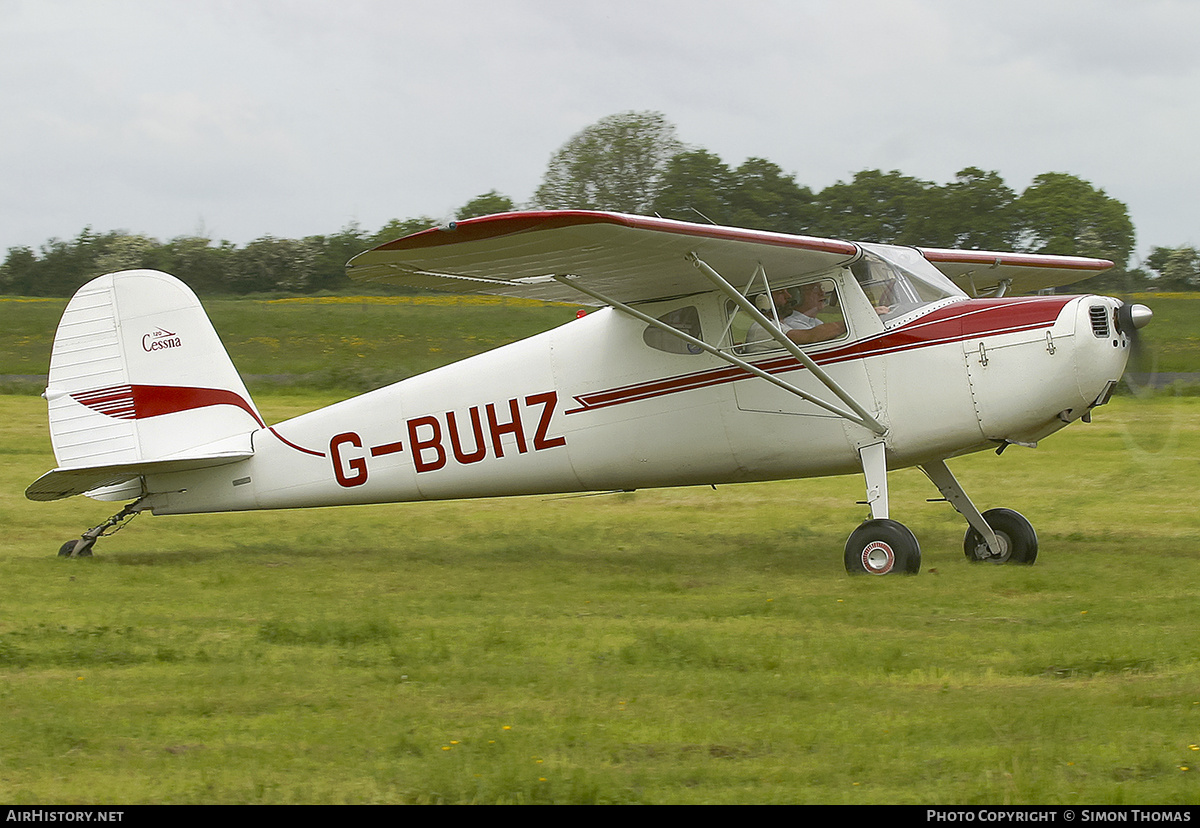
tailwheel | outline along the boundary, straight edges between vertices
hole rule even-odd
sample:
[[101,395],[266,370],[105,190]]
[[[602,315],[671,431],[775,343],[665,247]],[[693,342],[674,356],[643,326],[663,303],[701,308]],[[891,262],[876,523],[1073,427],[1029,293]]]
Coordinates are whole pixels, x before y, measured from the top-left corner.
[[85,557],[92,556],[91,547],[90,543],[85,546],[82,539],[68,541],[61,546],[58,552],[58,557]]
[[853,532],[846,543],[844,561],[847,572],[851,574],[885,575],[890,574],[918,574],[921,562],[921,553],[918,541],[911,531],[901,523],[890,519],[880,518],[866,521]]
[[140,513],[138,507],[140,499],[127,505],[119,512],[104,522],[84,532],[80,538],[66,542],[59,548],[58,557],[75,558],[93,556],[92,549],[97,539],[113,534],[124,526],[128,520]]
[[1029,565],[1035,562],[1038,552],[1038,540],[1034,528],[1026,518],[1014,510],[998,508],[986,511],[981,515],[995,533],[1000,546],[999,552],[993,552],[979,531],[974,528],[969,528],[963,541],[966,558],[973,562],[1007,563]]

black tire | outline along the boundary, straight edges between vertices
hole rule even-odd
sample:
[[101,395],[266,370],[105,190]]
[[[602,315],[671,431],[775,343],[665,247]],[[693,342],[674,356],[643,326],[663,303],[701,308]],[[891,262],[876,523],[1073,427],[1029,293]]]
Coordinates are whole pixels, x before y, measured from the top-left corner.
[[852,533],[846,544],[844,561],[847,572],[853,575],[917,574],[920,570],[921,553],[918,541],[911,531],[901,523],[888,519],[873,519],[865,522]]
[[964,551],[968,560],[975,563],[983,562],[1031,565],[1036,561],[1038,550],[1038,539],[1032,524],[1018,512],[1009,509],[997,508],[983,513],[983,517],[996,534],[1005,548],[1000,555],[992,555],[981,534],[973,528],[969,528],[964,539]]
[[[82,539],[77,539],[66,542],[62,545],[58,552],[58,557],[72,557],[75,551],[77,545],[83,543]],[[90,542],[83,550],[78,553],[77,557],[91,557],[93,553],[91,548],[92,544]]]

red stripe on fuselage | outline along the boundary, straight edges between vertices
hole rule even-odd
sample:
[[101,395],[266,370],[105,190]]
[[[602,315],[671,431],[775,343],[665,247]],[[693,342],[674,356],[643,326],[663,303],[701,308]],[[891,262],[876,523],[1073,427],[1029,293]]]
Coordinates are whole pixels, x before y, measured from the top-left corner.
[[818,364],[833,364],[851,359],[875,356],[945,343],[975,338],[983,338],[1053,326],[1064,306],[1076,297],[1026,297],[1009,299],[980,299],[952,304],[934,311],[902,327],[816,357]]
[[273,427],[267,427],[267,431],[287,446],[302,453],[318,457],[326,457],[325,452],[306,448],[292,442],[284,437]]
[[[1055,297],[980,299],[958,302],[933,311],[897,329],[812,356],[815,362],[823,366],[953,342],[1049,327],[1056,321],[1063,307],[1075,297]],[[579,406],[563,413],[572,414],[741,380],[755,376],[736,365],[624,386],[575,396]],[[774,374],[803,369],[803,365],[791,355],[785,354],[753,363],[758,369]]]

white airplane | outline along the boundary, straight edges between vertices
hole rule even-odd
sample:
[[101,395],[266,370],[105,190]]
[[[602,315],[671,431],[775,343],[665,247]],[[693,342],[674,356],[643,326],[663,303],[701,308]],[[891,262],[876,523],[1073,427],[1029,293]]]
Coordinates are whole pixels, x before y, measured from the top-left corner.
[[1134,337],[1153,315],[1148,308],[1101,296],[1007,296],[1083,279],[1112,266],[1108,261],[1072,257],[915,248],[831,240],[598,212],[558,211],[494,215],[433,228],[374,248],[348,263],[350,278],[423,289],[532,298],[603,307],[558,328],[274,425],[265,424],[193,292],[168,274],[138,269],[97,277],[70,300],[55,336],[47,391],[51,437],[58,466],[27,487],[27,498],[44,501],[82,494],[101,500],[132,500],[118,514],[61,547],[60,556],[90,555],[94,541],[140,511],[158,515],[718,484],[863,473],[871,517],[850,535],[843,556],[849,573],[917,573],[921,548],[910,530],[889,516],[887,470],[918,465],[966,521],[965,555],[969,560],[1033,564],[1039,545],[1033,526],[1014,510],[978,511],[946,465],[947,458],[1012,445],[1031,446],[1107,402],[1123,373]]

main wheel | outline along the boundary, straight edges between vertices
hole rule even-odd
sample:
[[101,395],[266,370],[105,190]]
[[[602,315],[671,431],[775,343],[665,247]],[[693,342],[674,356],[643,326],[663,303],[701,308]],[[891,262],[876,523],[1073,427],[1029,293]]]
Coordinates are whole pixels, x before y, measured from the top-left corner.
[[983,518],[996,534],[1002,550],[998,555],[992,553],[982,535],[973,527],[968,529],[964,539],[964,553],[971,562],[1010,563],[1028,565],[1035,563],[1038,552],[1038,540],[1034,528],[1026,518],[1014,510],[999,508],[982,513]]
[[865,522],[852,533],[846,543],[844,560],[847,573],[854,574],[884,575],[891,574],[917,574],[920,568],[921,553],[918,541],[911,531],[901,523],[888,519],[873,519]]

